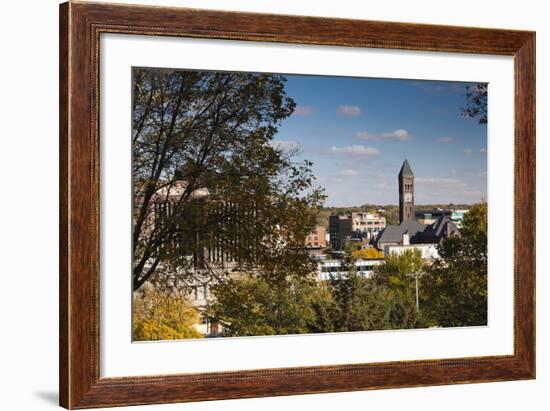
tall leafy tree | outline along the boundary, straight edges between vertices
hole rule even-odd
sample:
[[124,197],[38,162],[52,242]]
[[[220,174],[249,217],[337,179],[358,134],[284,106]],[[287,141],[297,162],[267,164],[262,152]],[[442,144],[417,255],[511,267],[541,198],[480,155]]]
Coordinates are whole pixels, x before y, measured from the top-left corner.
[[334,330],[342,332],[353,331],[381,330],[394,328],[391,317],[393,308],[392,295],[373,278],[364,277],[358,273],[355,263],[358,258],[351,245],[347,245],[342,263],[342,267],[346,274],[339,276],[335,276],[330,279],[330,290],[336,306],[332,311],[333,326]]
[[337,307],[334,311],[333,320],[335,330],[340,332],[349,331],[357,331],[368,330],[370,327],[370,312],[367,280],[359,275],[355,264],[356,258],[353,253],[353,248],[348,244],[345,250],[345,256],[341,264],[341,271],[348,273],[344,275],[332,276],[330,280],[330,288]]

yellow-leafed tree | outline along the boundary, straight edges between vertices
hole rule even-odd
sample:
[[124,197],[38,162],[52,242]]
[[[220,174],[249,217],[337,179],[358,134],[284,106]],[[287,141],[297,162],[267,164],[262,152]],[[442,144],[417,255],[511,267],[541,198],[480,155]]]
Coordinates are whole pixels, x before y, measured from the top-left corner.
[[133,303],[133,337],[134,341],[164,340],[175,339],[202,338],[202,336],[194,326],[199,323],[200,317],[199,312],[193,307],[184,293],[169,293],[149,287],[143,287],[140,291],[134,292]]
[[383,258],[384,256],[383,252],[379,251],[375,248],[368,248],[366,249],[353,251],[352,254],[353,258],[358,259],[366,259]]

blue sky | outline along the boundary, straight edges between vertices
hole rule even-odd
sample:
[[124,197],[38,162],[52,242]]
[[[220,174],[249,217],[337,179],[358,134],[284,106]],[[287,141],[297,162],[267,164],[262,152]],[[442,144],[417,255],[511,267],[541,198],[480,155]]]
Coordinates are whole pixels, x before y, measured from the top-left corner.
[[472,83],[288,75],[285,90],[298,104],[294,114],[282,123],[274,143],[282,148],[300,146],[300,153],[296,159],[307,159],[313,161],[317,184],[325,188],[327,206],[356,206],[367,203],[376,204],[398,204],[397,174],[406,157],[415,173],[415,204],[452,203],[475,203],[486,197],[487,167],[487,127],[476,120],[461,116],[461,109],[464,105],[466,87]]

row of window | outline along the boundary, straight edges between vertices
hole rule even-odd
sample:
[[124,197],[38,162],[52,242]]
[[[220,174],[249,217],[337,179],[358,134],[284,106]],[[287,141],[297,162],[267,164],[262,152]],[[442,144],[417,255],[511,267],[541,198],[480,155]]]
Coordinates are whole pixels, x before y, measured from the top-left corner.
[[357,225],[380,225],[384,224],[384,221],[369,221],[367,222],[363,221],[362,221],[354,223]]
[[[321,268],[321,272],[326,273],[347,272],[347,268],[340,266],[324,266],[322,267]],[[372,271],[377,264],[369,264],[367,265],[363,265],[357,266],[357,270],[360,271]]]
[[315,242],[311,243],[306,243],[306,247],[320,247],[320,244],[318,242]]

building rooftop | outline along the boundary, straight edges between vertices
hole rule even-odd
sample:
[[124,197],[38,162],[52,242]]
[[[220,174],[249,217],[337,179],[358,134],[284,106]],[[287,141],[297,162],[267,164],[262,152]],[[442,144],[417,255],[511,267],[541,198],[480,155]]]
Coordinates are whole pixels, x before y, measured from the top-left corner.
[[411,221],[405,221],[398,225],[390,225],[385,228],[381,233],[378,239],[378,243],[401,243],[405,232],[408,232],[411,243],[413,239],[417,237],[419,233],[423,233],[429,226],[418,222],[414,220]]
[[[377,241],[378,244],[391,243],[401,243],[403,239],[403,234],[408,232],[411,245],[413,244],[439,243],[444,237],[450,233],[455,233],[458,231],[456,226],[449,217],[445,216],[440,218],[432,224],[422,224],[417,221],[405,221],[399,225],[391,225],[386,227],[381,233]],[[451,225],[449,231],[447,225]]]

